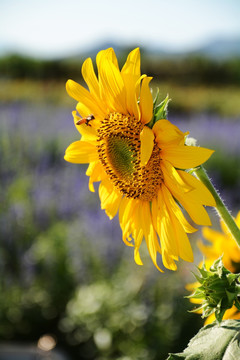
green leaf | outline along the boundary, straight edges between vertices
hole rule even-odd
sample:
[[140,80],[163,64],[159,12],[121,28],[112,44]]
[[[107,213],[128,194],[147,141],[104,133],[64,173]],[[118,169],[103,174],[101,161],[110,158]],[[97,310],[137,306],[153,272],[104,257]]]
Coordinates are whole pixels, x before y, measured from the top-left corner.
[[221,325],[217,325],[216,323],[210,324],[202,328],[195,337],[191,339],[187,348],[181,353],[174,354],[170,354],[167,360],[183,359],[188,360],[239,360],[240,358],[239,336],[240,336],[240,320],[226,320],[221,323]]

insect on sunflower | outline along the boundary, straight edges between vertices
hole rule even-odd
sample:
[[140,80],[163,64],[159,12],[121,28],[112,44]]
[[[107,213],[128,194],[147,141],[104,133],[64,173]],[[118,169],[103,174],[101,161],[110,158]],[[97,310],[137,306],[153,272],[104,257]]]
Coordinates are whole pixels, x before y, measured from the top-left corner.
[[120,71],[116,56],[112,48],[98,52],[96,60],[98,71],[98,77],[96,76],[91,58],[86,59],[82,67],[82,76],[88,86],[88,90],[72,80],[68,80],[66,85],[67,93],[78,102],[73,116],[76,127],[81,135],[81,139],[71,144],[67,149],[65,155],[65,160],[74,163],[90,163],[86,173],[89,178],[89,191],[94,191],[94,182],[100,182],[99,193],[102,208],[111,219],[118,213],[124,241],[128,246],[134,246],[134,257],[137,264],[142,265],[139,250],[143,238],[145,238],[151,259],[157,268],[161,270],[157,263],[157,253],[161,254],[164,267],[175,271],[177,267],[175,262],[179,257],[187,261],[193,261],[193,255],[187,234],[196,231],[183,215],[180,206],[184,207],[194,222],[201,225],[210,225],[210,219],[203,205],[215,206],[215,202],[211,194],[204,185],[186,170],[200,165],[210,157],[213,151],[205,148],[185,145],[185,138],[188,133],[184,133],[166,119],[160,117],[159,107],[154,104],[149,84],[152,78],[140,73],[140,52],[138,48],[130,52],[124,65]]

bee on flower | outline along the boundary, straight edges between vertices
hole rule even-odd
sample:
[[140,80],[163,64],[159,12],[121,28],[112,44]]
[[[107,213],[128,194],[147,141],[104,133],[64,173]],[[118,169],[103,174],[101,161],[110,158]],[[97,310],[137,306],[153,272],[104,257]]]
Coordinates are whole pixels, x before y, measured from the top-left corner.
[[89,178],[89,190],[94,192],[94,182],[100,182],[99,193],[102,208],[111,220],[118,212],[123,240],[127,246],[134,246],[134,257],[137,264],[142,265],[139,249],[144,238],[151,258],[157,268],[161,271],[157,261],[157,253],[161,254],[163,264],[167,269],[176,270],[176,261],[180,258],[188,262],[193,262],[193,253],[187,234],[196,231],[183,214],[181,208],[185,209],[193,221],[199,225],[211,225],[210,220],[204,206],[215,206],[215,200],[207,188],[187,170],[203,164],[213,154],[212,150],[194,146],[186,146],[185,141],[188,132],[183,133],[180,129],[166,119],[167,98],[159,105],[153,99],[149,84],[152,78],[140,73],[140,52],[138,48],[131,52],[121,70],[113,49],[109,48],[98,53],[96,58],[98,77],[94,71],[92,60],[88,58],[83,64],[82,69],[83,78],[88,86],[88,90],[72,80],[68,80],[66,85],[67,93],[77,101],[76,111],[73,111],[74,122],[81,136],[80,140],[73,143],[66,149],[65,160],[74,163],[89,163],[86,174]]

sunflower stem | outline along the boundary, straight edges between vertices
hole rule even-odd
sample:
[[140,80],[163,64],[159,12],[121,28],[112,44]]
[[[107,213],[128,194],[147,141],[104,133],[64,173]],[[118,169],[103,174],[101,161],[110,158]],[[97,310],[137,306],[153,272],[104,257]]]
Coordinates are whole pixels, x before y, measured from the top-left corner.
[[217,192],[211,181],[208,176],[205,170],[202,166],[199,167],[195,169],[194,168],[194,172],[199,179],[209,189],[214,198],[216,202],[216,207],[218,214],[222,219],[226,225],[229,231],[239,246],[240,246],[240,230],[234,220],[230,213],[224,204],[221,198]]

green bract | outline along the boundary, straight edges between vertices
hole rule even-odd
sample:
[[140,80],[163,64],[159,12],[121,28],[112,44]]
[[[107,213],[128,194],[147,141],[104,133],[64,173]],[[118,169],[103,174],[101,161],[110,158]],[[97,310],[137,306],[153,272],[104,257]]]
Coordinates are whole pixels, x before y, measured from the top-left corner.
[[151,120],[148,124],[145,124],[150,128],[152,128],[157,121],[163,119],[167,119],[168,108],[168,104],[170,100],[168,94],[166,97],[160,104],[157,104],[158,100],[159,93],[159,89],[154,100],[153,105],[153,116]]
[[202,299],[202,305],[191,312],[196,312],[202,309],[202,318],[207,317],[213,313],[215,313],[216,318],[219,323],[221,322],[223,317],[226,310],[231,308],[234,304],[240,311],[240,302],[238,297],[240,294],[240,286],[238,281],[240,274],[233,274],[223,266],[222,258],[218,258],[211,267],[209,271],[205,268],[204,264],[201,270],[199,267],[200,276],[194,274],[200,285],[192,295],[188,296],[189,298]]

